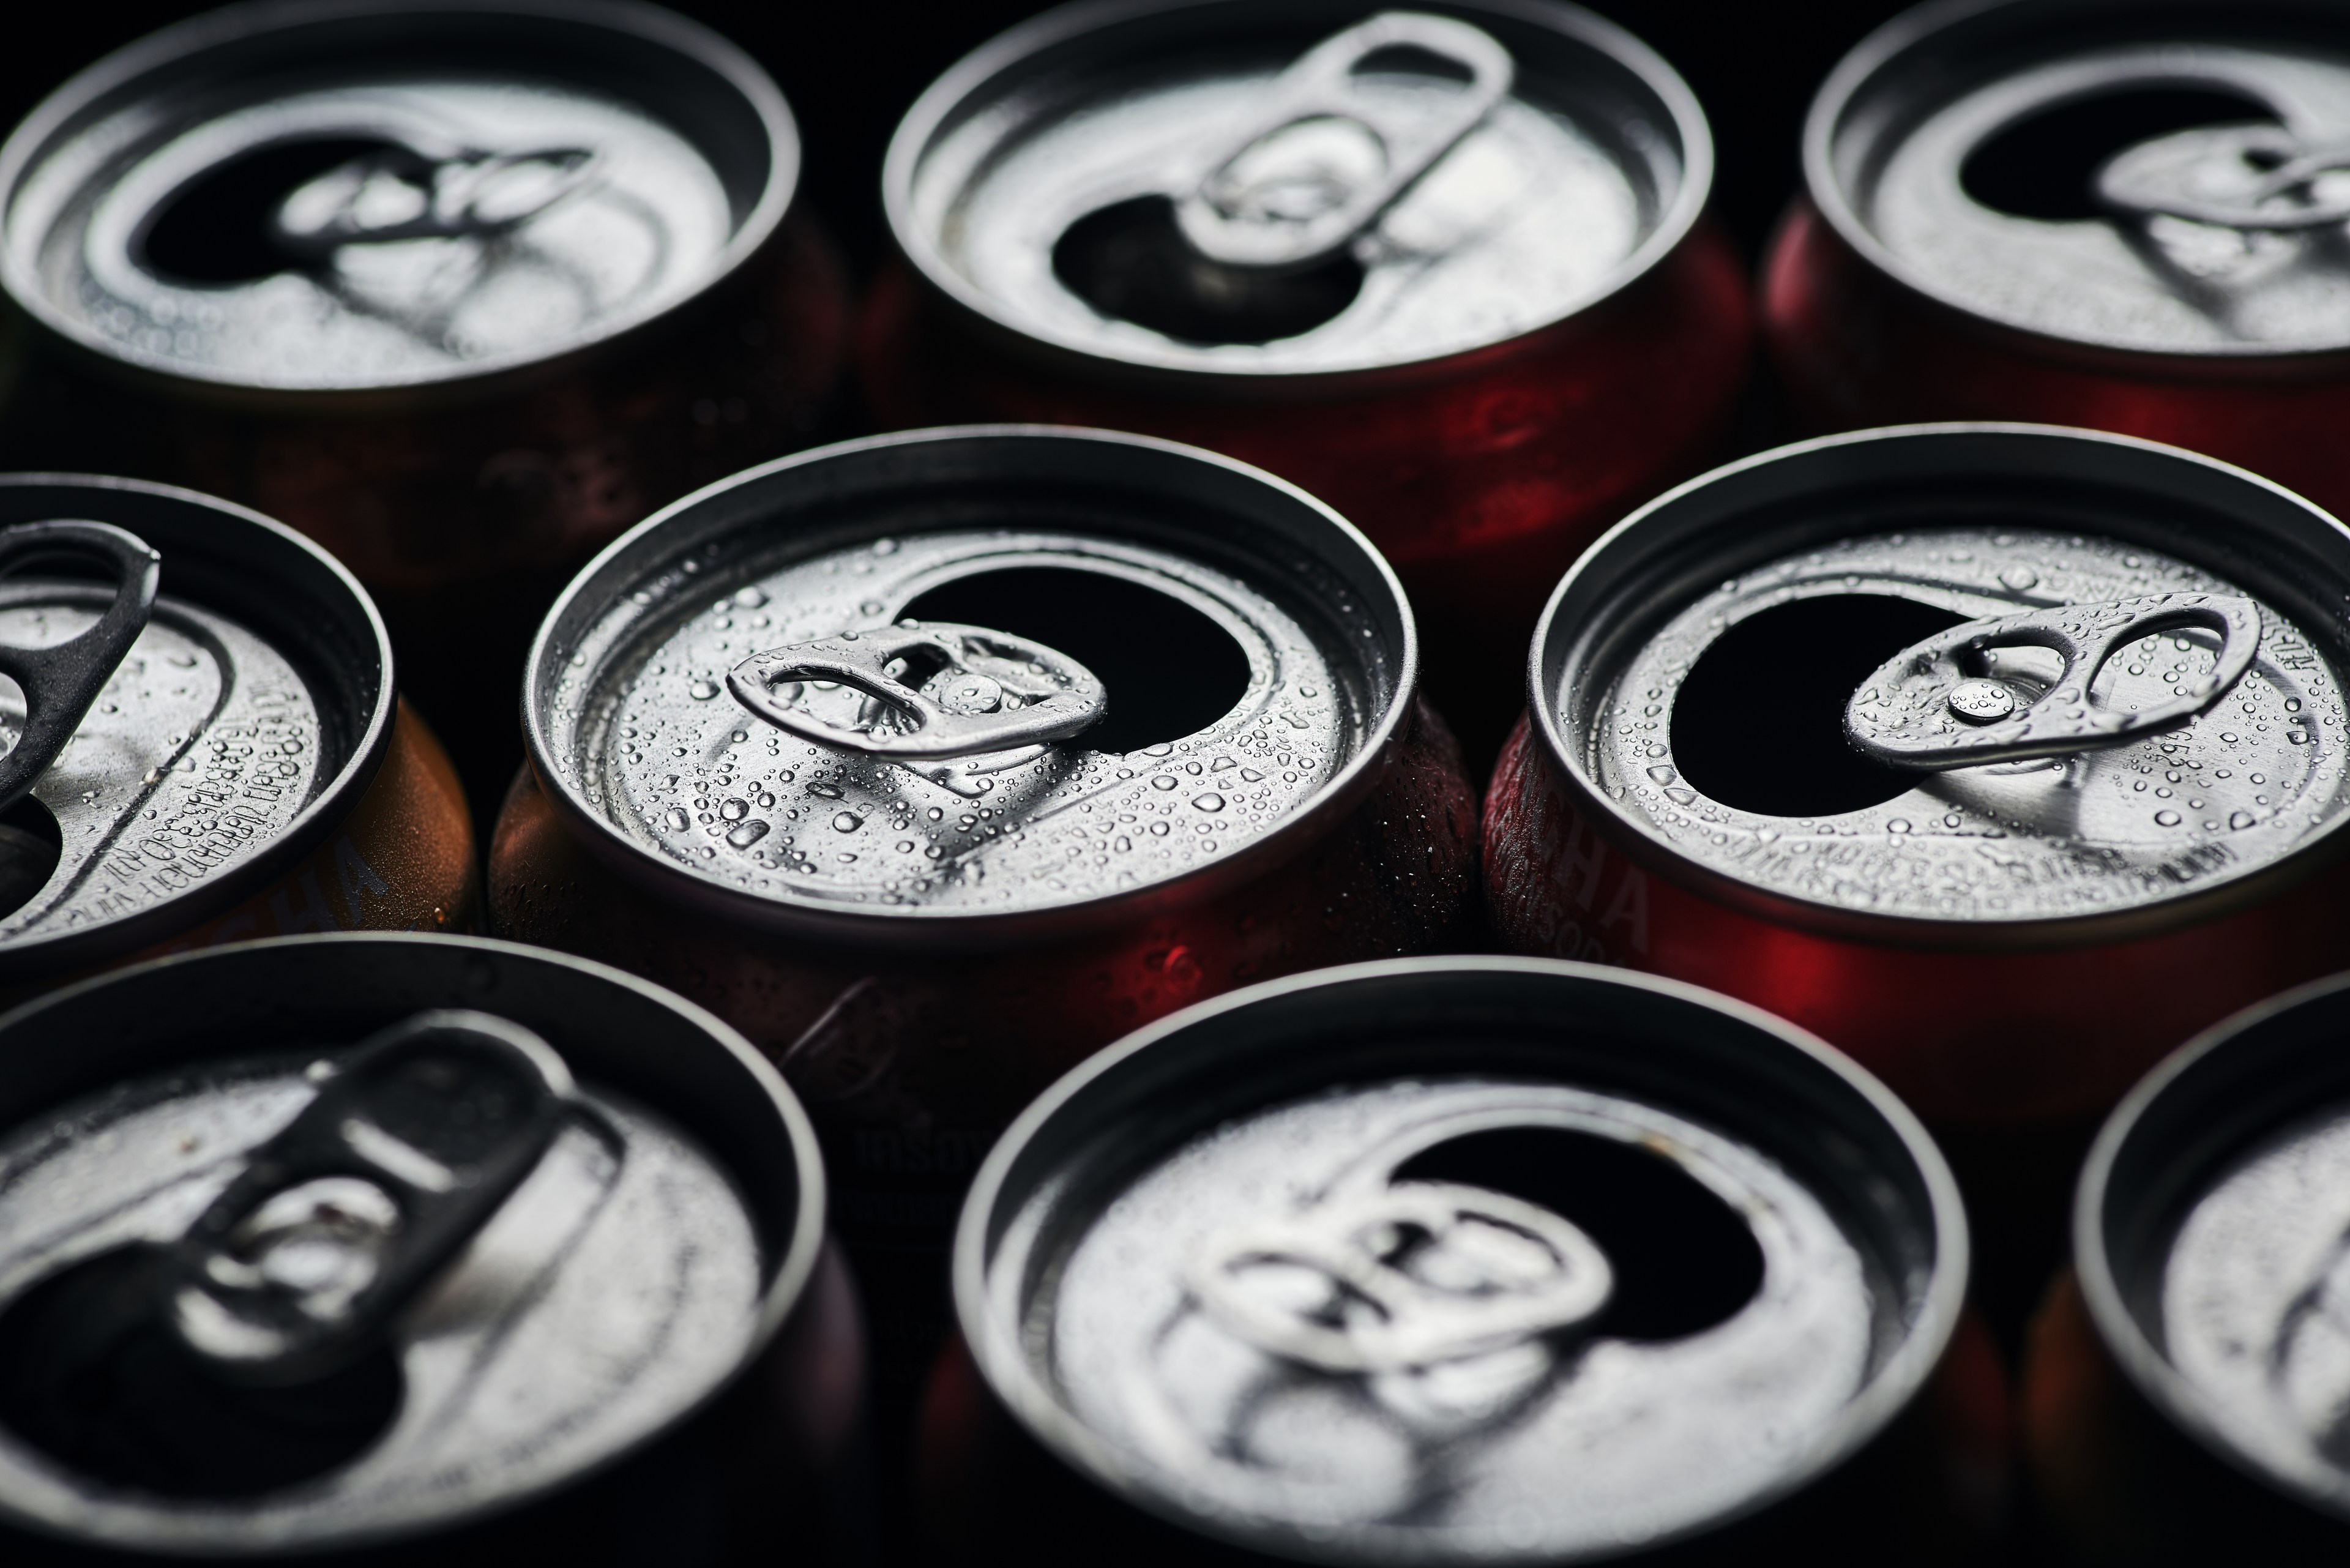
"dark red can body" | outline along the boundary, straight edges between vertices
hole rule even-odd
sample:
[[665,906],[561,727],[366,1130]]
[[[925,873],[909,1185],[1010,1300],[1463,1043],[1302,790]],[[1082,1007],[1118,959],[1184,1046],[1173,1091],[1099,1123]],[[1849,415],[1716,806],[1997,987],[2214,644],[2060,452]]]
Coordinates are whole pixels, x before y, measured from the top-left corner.
[[[2173,261],[2152,223],[2248,257],[2262,242],[2308,245],[2296,231],[2231,230],[2223,223],[2178,225],[2164,207],[2137,211],[2098,184],[2104,173],[2177,130],[2190,134],[2275,119],[2278,136],[2308,135],[2287,71],[2232,48],[2231,40],[2261,34],[2279,61],[2324,53],[2334,20],[2325,7],[2275,4],[2256,25],[2233,9],[2184,3],[2134,6],[2091,2],[2052,6],[2002,3],[1916,9],[1862,43],[1820,89],[1805,133],[1806,189],[1783,217],[1762,271],[1762,330],[1800,427],[1825,431],[1928,421],[2010,420],[2108,430],[2185,447],[2253,470],[2340,514],[2350,509],[2350,453],[2333,434],[2350,408],[2350,352],[2336,324],[2281,308],[2245,327],[2234,279]],[[1948,118],[1959,99],[1978,139],[1950,168],[1923,168],[1908,151],[1920,121]],[[1941,179],[1935,215],[1960,236],[1943,245],[1882,215]],[[2127,317],[2149,305],[2195,318],[2188,327],[2139,327]],[[1969,274],[1937,264],[1933,252],[1971,248]],[[2297,264],[2305,271],[2332,265],[2312,250]],[[1998,113],[1965,106],[2003,94]],[[2045,243],[2053,234],[2076,248],[2063,254]]]
[[[1622,514],[1712,458],[1749,369],[1753,325],[1741,265],[1726,237],[1698,215],[1712,158],[1701,116],[1664,63],[1607,25],[1562,6],[1460,5],[1439,8],[1508,40],[1527,82],[1542,62],[1521,34],[1553,26],[1623,73],[1639,72],[1655,103],[1608,111],[1671,120],[1686,184],[1661,198],[1652,239],[1596,297],[1503,338],[1453,352],[1405,354],[1341,370],[1179,368],[1029,334],[954,279],[899,193],[931,139],[971,111],[950,99],[997,90],[994,79],[1029,52],[1066,51],[1095,28],[1106,38],[1165,7],[1107,5],[1007,34],[945,78],[901,127],[887,181],[901,246],[920,261],[886,270],[866,306],[857,354],[866,401],[884,429],[1008,419],[1132,430],[1223,452],[1298,483],[1354,520],[1394,564],[1426,632],[1429,691],[1481,766],[1502,741],[1512,710],[1491,672],[1513,663],[1548,582]],[[1358,16],[1351,6],[1191,7],[1188,47],[1252,57],[1274,47],[1292,53]],[[1578,114],[1567,88],[1536,85],[1553,111]]]

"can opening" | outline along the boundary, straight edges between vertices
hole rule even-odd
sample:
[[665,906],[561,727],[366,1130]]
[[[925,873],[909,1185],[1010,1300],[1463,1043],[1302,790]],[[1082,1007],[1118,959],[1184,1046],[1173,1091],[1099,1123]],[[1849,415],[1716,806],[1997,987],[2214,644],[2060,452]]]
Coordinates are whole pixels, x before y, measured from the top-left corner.
[[254,149],[209,169],[174,192],[160,208],[134,245],[134,258],[161,278],[194,286],[228,287],[292,270],[301,264],[272,237],[271,220],[289,195],[319,175],[359,158],[400,150],[380,140],[339,137],[279,141]]
[[921,594],[900,612],[907,618],[983,627],[1040,643],[1067,655],[1099,678],[1107,695],[1107,714],[1070,744],[1114,755],[1196,734],[1232,710],[1248,690],[1250,672],[1247,656],[1232,635],[1201,612],[1166,593],[1107,574],[1052,567],[1014,567],[973,574]]
[[2095,175],[2108,161],[2132,146],[2178,131],[2210,125],[2276,120],[2270,108],[2251,97],[2200,86],[2142,86],[2074,99],[2019,119],[1983,140],[1963,161],[1960,183],[1967,195],[1985,207],[2013,216],[2049,222],[2076,222],[2106,218],[2111,213],[2095,197]]
[[291,1386],[237,1386],[211,1375],[162,1323],[152,1286],[151,1252],[130,1247],[79,1263],[32,1287],[0,1317],[0,1424],[62,1466],[106,1484],[175,1498],[237,1498],[274,1491],[326,1474],[360,1456],[389,1428],[400,1406],[404,1384],[394,1353],[383,1346],[329,1375]]
[[1500,1192],[1552,1210],[1585,1231],[1607,1256],[1615,1281],[1607,1303],[1586,1328],[1594,1335],[1639,1341],[1665,1341],[1688,1337],[1731,1318],[1757,1295],[1762,1282],[1765,1258],[1749,1226],[1727,1202],[1670,1159],[1642,1146],[1559,1128],[1526,1126],[1478,1132],[1437,1144],[1398,1167],[1396,1179],[1452,1182]]
[[1054,274],[1068,290],[1101,313],[1192,344],[1258,344],[1301,335],[1336,317],[1354,301],[1364,281],[1365,268],[1345,249],[1296,270],[1235,267],[1205,258],[1184,238],[1176,221],[1174,202],[1163,195],[1146,195],[1103,207],[1073,223],[1052,249]]
[[28,794],[0,815],[0,919],[13,914],[34,898],[53,876],[62,856],[62,831],[48,806]]
[[1844,594],[1798,599],[1762,610],[1724,630],[1700,657],[1672,700],[1670,735],[1674,764],[1686,785],[1735,810],[1784,817],[1819,817],[1862,810],[1895,799],[1916,786],[1918,775],[1870,760],[1853,748],[1844,733],[1843,714],[1855,691],[1887,659],[1967,618],[1914,600],[1881,594]]

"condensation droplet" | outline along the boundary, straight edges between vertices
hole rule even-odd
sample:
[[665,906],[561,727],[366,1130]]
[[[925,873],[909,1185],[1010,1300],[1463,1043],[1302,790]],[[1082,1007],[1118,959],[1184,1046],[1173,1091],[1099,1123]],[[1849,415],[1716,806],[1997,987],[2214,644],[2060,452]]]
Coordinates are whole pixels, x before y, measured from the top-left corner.
[[689,693],[695,701],[707,701],[712,699],[718,694],[719,689],[715,683],[706,679],[701,679],[693,681],[689,688]]
[[753,819],[740,823],[726,834],[726,843],[737,849],[746,848],[766,836],[769,831],[769,824],[763,819]]

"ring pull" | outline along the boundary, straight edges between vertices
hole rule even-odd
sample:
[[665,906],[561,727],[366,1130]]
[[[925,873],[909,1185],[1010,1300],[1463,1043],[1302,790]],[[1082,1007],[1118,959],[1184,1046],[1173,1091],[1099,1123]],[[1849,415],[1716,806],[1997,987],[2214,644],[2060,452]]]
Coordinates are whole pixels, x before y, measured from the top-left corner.
[[[2262,639],[2260,608],[2247,597],[2217,594],[2168,593],[2040,610],[1969,622],[1908,649],[1876,670],[1849,701],[1845,715],[1846,736],[1864,755],[1895,767],[1933,771],[2066,754],[2120,744],[2182,725],[2216,705],[2249,668]],[[2119,646],[2149,635],[2189,628],[2215,631],[2222,639],[2213,671],[2169,701],[2126,712],[2093,701],[2087,688],[2099,669]],[[2050,648],[2064,659],[2063,671],[2044,692],[2033,693],[1989,673],[1985,654],[1999,647]]]
[[[1105,716],[1108,698],[1101,681],[1077,661],[1040,643],[982,628],[956,623],[909,621],[894,627],[811,640],[754,655],[729,671],[726,687],[738,702],[765,722],[808,741],[902,762],[957,757],[1068,739]],[[857,723],[835,722],[806,705],[804,686],[812,682],[837,682],[868,698]]]
[[346,244],[494,235],[512,230],[585,189],[598,178],[598,155],[591,148],[563,146],[509,152],[458,148],[431,151],[402,145],[366,153],[317,175],[286,195],[270,218],[271,237],[282,249],[306,261],[323,262]]
[[[2166,216],[2249,232],[2291,232],[2339,225],[2350,221],[2350,140],[2314,146],[2282,124],[2256,123],[2195,128],[2145,141],[2116,155],[2095,176],[2095,194],[2107,207],[2131,217]],[[2341,175],[2329,192],[2321,193],[2317,182],[2330,175]]]
[[160,580],[160,554],[133,534],[114,525],[89,521],[57,520],[21,524],[0,530],[0,573],[47,557],[99,558],[112,566],[118,573],[114,598],[94,625],[64,642],[41,649],[0,643],[0,670],[22,688],[26,708],[26,722],[15,746],[0,758],[0,812],[20,802],[58,756],[149,621]]
[[[1460,21],[1419,13],[1387,11],[1333,36],[1297,58],[1272,85],[1263,104],[1187,192],[1177,192],[1176,221],[1187,241],[1204,257],[1228,265],[1275,269],[1305,267],[1339,250],[1372,223],[1493,109],[1511,88],[1514,66],[1506,48],[1484,32]],[[1283,131],[1320,119],[1351,124],[1368,133],[1378,171],[1351,182],[1335,171],[1315,168],[1307,177],[1252,177],[1247,156]],[[1465,67],[1471,80],[1440,109],[1400,114],[1359,88],[1353,73],[1380,51],[1409,47]]]

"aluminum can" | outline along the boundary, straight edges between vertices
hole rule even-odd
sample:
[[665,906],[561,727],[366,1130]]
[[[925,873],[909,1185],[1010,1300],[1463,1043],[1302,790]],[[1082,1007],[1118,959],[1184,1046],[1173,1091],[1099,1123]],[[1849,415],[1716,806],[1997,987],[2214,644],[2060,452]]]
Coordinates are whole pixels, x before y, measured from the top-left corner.
[[605,0],[543,5],[339,0],[224,9],[156,34],[96,63],[41,103],[0,150],[0,279],[29,343],[0,448],[10,466],[128,473],[188,485],[255,507],[328,545],[380,599],[400,652],[406,691],[447,740],[485,825],[521,753],[511,687],[538,615],[588,556],[655,508],[702,484],[809,441],[847,348],[848,296],[832,244],[794,201],[800,150],[790,111],[766,74],[730,43],[668,11]]
[[987,44],[931,86],[901,122],[884,167],[884,204],[906,263],[875,285],[858,350],[868,402],[885,427],[1008,418],[1132,429],[1232,454],[1304,486],[1359,524],[1399,570],[1426,634],[1430,692],[1482,769],[1514,716],[1514,695],[1491,671],[1515,662],[1548,582],[1624,511],[1705,464],[1747,373],[1752,328],[1742,273],[1726,241],[1700,219],[1714,169],[1710,132],[1695,100],[1669,66],[1633,37],[1584,10],[1534,0],[1473,0],[1379,13],[1353,0],[1117,0],[1053,11]]
[[433,734],[395,698],[391,651],[377,609],[344,566],[293,531],[247,510],[191,493],[120,479],[0,474],[0,670],[13,681],[0,716],[15,744],[0,763],[0,992],[9,1002],[134,958],[272,935],[355,929],[471,930],[481,917],[479,863],[463,793]]
[[1575,566],[1547,607],[1530,664],[1532,722],[1513,738],[1487,801],[1488,897],[1502,940],[1516,950],[1605,960],[1708,985],[1779,1012],[1848,1051],[1932,1122],[2008,1126],[2100,1113],[2185,1036],[2263,995],[2350,964],[2342,850],[2350,789],[2341,684],[2350,592],[2350,532],[2306,502],[2237,469],[2123,437],[2037,427],[1948,426],[1865,432],[1793,446],[1723,468],[1637,513]]
[[2339,57],[2339,9],[2294,0],[2222,5],[2194,0],[1962,0],[1910,10],[1862,42],[1822,86],[1804,132],[1804,194],[1786,215],[1764,268],[1764,333],[1801,421],[1820,431],[1930,420],[2023,420],[2112,430],[2201,451],[2275,479],[2336,513],[2350,511],[2350,455],[2334,434],[2350,407],[2350,319],[2336,236],[2350,212],[2338,150],[2350,113],[2350,67]]
[[806,1115],[768,1064],[711,1014],[635,978],[579,960],[478,940],[370,933],[275,940],[163,961],[83,983],[0,1019],[9,1186],[0,1218],[0,1537],[13,1563],[184,1557],[487,1563],[525,1556],[595,1563],[753,1562],[772,1553],[781,1518],[809,1561],[855,1549],[861,1345],[854,1291],[825,1234],[823,1171]]
[[1755,1010],[1679,983],[1547,960],[1388,960],[1274,981],[1191,1009],[1120,1042],[1058,1083],[1006,1133],[976,1179],[955,1240],[955,1299],[964,1345],[942,1363],[923,1425],[924,1496],[942,1561],[1416,1563],[1956,1560],[1982,1527],[1981,1479],[2001,1473],[2004,1393],[1979,1337],[1961,1330],[1967,1228],[1949,1170],[1916,1120],[1884,1087],[1812,1036]]
[[495,933],[601,958],[670,986],[730,1021],[780,1064],[816,1116],[836,1183],[836,1216],[873,1303],[879,1390],[909,1406],[946,1326],[945,1251],[962,1191],[996,1132],[1068,1066],[1144,1022],[1260,977],[1381,954],[1459,949],[1476,940],[1476,802],[1449,734],[1416,701],[1417,637],[1395,576],[1359,534],[1304,493],[1231,461],[1144,438],[1067,431],[976,429],[872,439],[777,462],[680,504],[618,541],[564,593],[535,645],[525,693],[531,765],[509,796],[490,857],[490,914]]
[[2195,1039],[2131,1092],[2100,1133],[2084,1170],[2072,1218],[2076,1274],[2061,1282],[2035,1326],[2022,1430],[2040,1504],[2064,1544],[2086,1560],[2118,1563],[2195,1563],[2305,1552],[2322,1560],[2350,1543],[2350,1474],[2342,1440],[2343,1288],[2350,1189],[2344,1155],[2350,1096],[2339,1041],[2350,1016],[2350,982],[2334,976],[2249,1009]]

